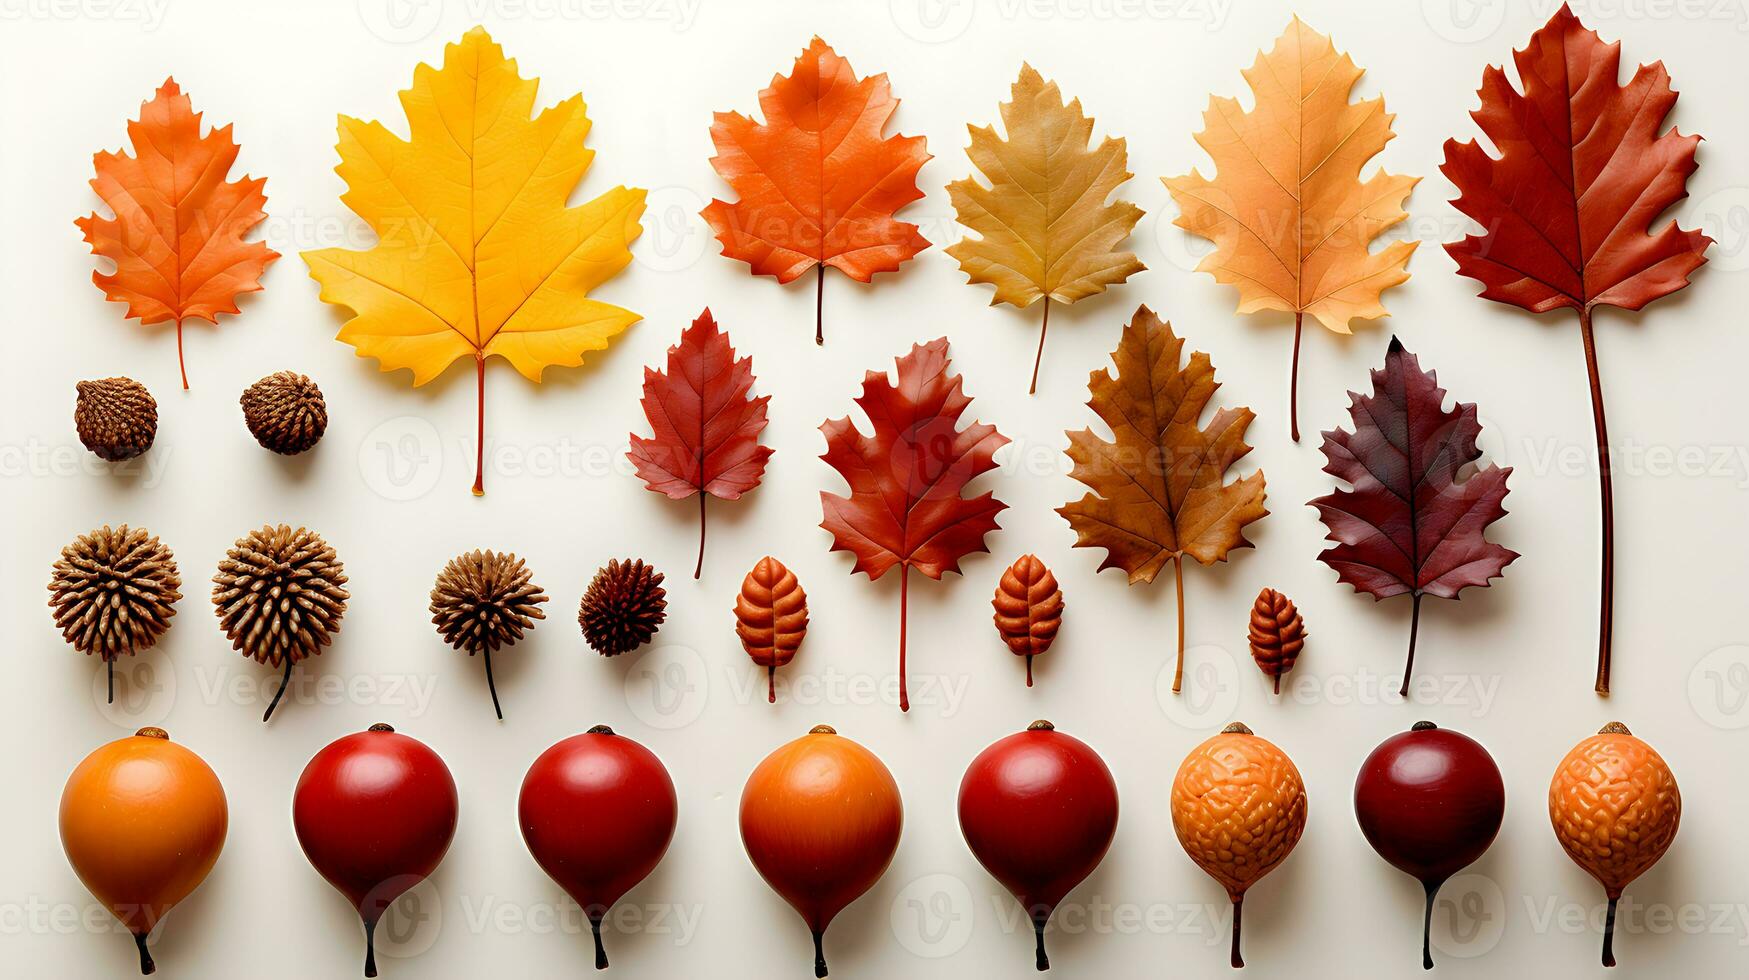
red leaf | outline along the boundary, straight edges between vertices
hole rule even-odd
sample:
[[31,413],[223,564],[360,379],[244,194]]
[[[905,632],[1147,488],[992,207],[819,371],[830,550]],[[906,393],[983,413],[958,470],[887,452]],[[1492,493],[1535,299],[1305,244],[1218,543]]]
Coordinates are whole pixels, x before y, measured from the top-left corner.
[[668,350],[666,371],[645,368],[642,407],[653,431],[653,439],[632,435],[628,457],[649,489],[677,500],[700,494],[700,547],[695,579],[701,574],[705,533],[705,494],[732,501],[759,484],[772,449],[758,444],[757,437],[767,423],[766,410],[769,396],[751,397],[753,378],[750,358],[737,358],[726,333],[720,331],[707,308]]
[[822,342],[819,309],[827,265],[865,284],[878,272],[891,272],[930,245],[914,224],[895,219],[895,211],[924,196],[914,179],[928,158],[923,137],[882,136],[897,105],[885,73],[858,79],[848,62],[817,37],[797,59],[789,76],[776,76],[759,97],[764,125],[738,113],[715,113],[711,134],[716,151],[711,164],[740,197],[732,203],[714,199],[701,213],[722,243],[724,256],[748,262],[754,275],[770,275],[787,284],[812,269],[818,269],[816,343]]
[[1486,527],[1507,513],[1502,506],[1511,469],[1488,465],[1459,480],[1460,476],[1481,454],[1475,442],[1481,431],[1474,404],[1459,403],[1449,412],[1443,409],[1445,394],[1433,373],[1422,371],[1416,358],[1393,337],[1383,370],[1372,371],[1373,392],[1369,397],[1350,392],[1354,431],[1332,430],[1324,433],[1325,471],[1351,486],[1313,500],[1334,544],[1318,556],[1344,581],[1378,600],[1404,594],[1413,596],[1412,628],[1402,693],[1406,697],[1423,595],[1455,599],[1465,586],[1487,586],[1518,554],[1485,539]]
[[976,423],[959,430],[957,422],[972,400],[962,392],[962,378],[948,375],[948,341],[943,338],[915,347],[897,362],[899,384],[893,385],[885,372],[867,372],[858,403],[874,428],[872,436],[864,436],[848,417],[821,424],[829,448],[821,458],[836,469],[850,486],[849,498],[822,491],[823,528],[834,535],[833,551],[850,551],[857,557],[854,569],[876,580],[897,564],[901,569],[900,690],[901,710],[909,710],[904,671],[909,570],[914,567],[934,580],[946,572],[959,572],[958,560],[967,554],[986,551],[983,536],[999,527],[994,516],[1007,507],[988,492],[968,500],[961,495],[967,483],[994,468],[993,454],[1010,441],[992,426]]
[[1606,305],[1635,310],[1686,285],[1712,240],[1698,231],[1684,231],[1671,221],[1653,231],[1652,223],[1686,194],[1685,181],[1695,168],[1697,136],[1658,131],[1678,98],[1661,63],[1640,66],[1626,86],[1619,85],[1619,44],[1606,44],[1563,6],[1514,58],[1524,93],[1515,90],[1500,67],[1487,68],[1480,91],[1481,108],[1471,115],[1501,155],[1492,157],[1474,142],[1447,141],[1442,171],[1461,192],[1453,206],[1482,224],[1485,232],[1446,246],[1462,273],[1483,283],[1481,296],[1539,313],[1570,306],[1578,313],[1591,393],[1599,465],[1603,540],[1597,692],[1609,690],[1613,576],[1613,507],[1606,421],[1591,318],[1594,307]]

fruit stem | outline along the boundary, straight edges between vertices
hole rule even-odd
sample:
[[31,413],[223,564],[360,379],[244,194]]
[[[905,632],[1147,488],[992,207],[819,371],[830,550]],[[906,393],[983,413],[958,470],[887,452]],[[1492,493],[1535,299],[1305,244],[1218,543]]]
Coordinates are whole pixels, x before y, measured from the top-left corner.
[[293,660],[289,653],[282,653],[285,664],[282,682],[271,701],[263,717],[263,723],[268,721],[290,684]]
[[1174,694],[1180,693],[1182,689],[1185,643],[1184,602],[1184,591],[1182,573],[1182,555],[1173,558],[1175,574],[1175,588],[1177,603],[1177,665],[1172,690]]
[[1412,614],[1411,631],[1403,680],[1399,693],[1400,697],[1407,698],[1408,696],[1418,634],[1419,615],[1423,594],[1415,591],[1412,595]]
[[1297,379],[1300,356],[1303,316],[1303,312],[1296,312],[1295,317],[1294,340],[1290,378],[1290,434],[1293,442],[1300,442],[1300,435],[1297,419]]
[[1273,675],[1273,692],[1276,696],[1280,694],[1280,685],[1281,675],[1279,671]]
[[484,437],[485,361],[484,352],[476,352],[477,404],[476,455],[476,479],[471,490],[474,496],[484,496],[483,479],[484,475],[483,468]]
[[1610,692],[1613,579],[1613,502],[1612,479],[1604,403],[1590,310],[1588,306],[1578,312],[1592,405],[1600,483],[1602,538],[1598,664],[1594,691],[1606,697]]
[[694,579],[698,580],[701,576],[706,536],[706,505],[708,494],[700,490],[699,495],[699,512],[700,522],[699,545],[697,559],[695,564]]
[[1424,881],[1425,899],[1423,949],[1423,970],[1430,970],[1435,966],[1431,956],[1430,945],[1431,921],[1436,894],[1444,880],[1439,881]]
[[900,705],[902,711],[908,712],[909,705],[906,678],[906,640],[908,613],[908,581],[909,563],[901,564],[901,612],[899,658],[899,683]]
[[135,933],[134,937],[139,953],[141,975],[150,975],[155,973],[156,965],[150,954],[147,943],[147,933]]
[[491,649],[489,644],[484,651],[484,661],[487,680],[497,718],[501,721],[503,717],[498,697],[496,693],[491,657]]
[[1237,969],[1243,968],[1244,964],[1241,953],[1241,929],[1243,894],[1232,897],[1233,911],[1233,917],[1230,962],[1231,967]]
[[823,346],[823,300],[824,274],[825,264],[820,262],[817,266],[816,297],[816,346]]
[[179,367],[183,391],[190,390],[186,372],[183,341],[183,322],[179,316],[176,321],[177,346]]
[[1033,672],[1033,654],[1026,655],[1026,686],[1030,688],[1034,685]]
[[1616,967],[1616,961],[1613,951],[1613,939],[1619,894],[1610,894],[1608,898],[1608,902],[1601,960],[1603,967]]
[[1049,909],[1034,911],[1032,918],[1036,940],[1036,970],[1040,972],[1048,971],[1050,966],[1045,946],[1044,937],[1045,930],[1049,915]]
[[601,930],[602,914],[592,913],[589,917],[595,949],[595,969],[604,971],[609,965],[602,939]]
[[767,665],[768,669],[768,703],[775,704],[775,663]]
[[367,944],[364,971],[364,976],[368,978],[375,978],[378,974],[375,958],[374,943],[374,935],[376,924],[375,919],[368,919],[364,922]]
[[1048,294],[1044,298],[1043,314],[1038,346],[1028,395],[1036,394],[1037,380],[1043,353],[1048,325],[1051,299]]
[[815,952],[815,962],[814,966],[816,978],[825,978],[828,974],[827,967],[823,951],[823,932],[815,929],[812,934]]
[[612,728],[607,725],[603,724],[593,726],[586,731],[586,734],[598,734],[611,735],[615,734]]

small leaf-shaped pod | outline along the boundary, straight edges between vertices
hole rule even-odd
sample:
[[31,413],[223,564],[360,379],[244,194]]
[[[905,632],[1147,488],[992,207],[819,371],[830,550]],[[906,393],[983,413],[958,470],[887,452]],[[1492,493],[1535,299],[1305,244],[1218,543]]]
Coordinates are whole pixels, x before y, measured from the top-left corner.
[[1034,656],[1045,653],[1053,643],[1060,628],[1064,605],[1062,593],[1053,574],[1035,555],[1027,554],[1017,559],[1002,575],[992,601],[996,628],[1012,653],[1026,658],[1026,680],[1028,688],[1033,685],[1032,662]]
[[1259,669],[1273,680],[1273,693],[1280,694],[1280,676],[1292,669],[1307,637],[1302,617],[1291,599],[1271,588],[1265,588],[1260,591],[1252,609],[1248,634],[1251,653]]
[[805,637],[808,624],[808,615],[806,595],[794,573],[774,557],[764,556],[746,575],[735,604],[736,632],[746,652],[756,664],[768,668],[768,703],[775,703],[775,668],[790,663]]

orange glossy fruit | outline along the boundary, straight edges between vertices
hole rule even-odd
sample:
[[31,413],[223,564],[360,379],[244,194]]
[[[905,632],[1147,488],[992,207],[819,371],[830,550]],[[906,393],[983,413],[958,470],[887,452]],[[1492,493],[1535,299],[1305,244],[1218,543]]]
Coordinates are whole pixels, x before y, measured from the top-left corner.
[[139,950],[142,974],[151,974],[155,968],[147,947],[147,936],[166,913],[201,884],[217,860],[227,833],[228,813],[224,792],[214,771],[195,753],[170,741],[163,729],[143,727],[134,735],[108,743],[88,755],[71,774],[64,789],[59,812],[60,835],[68,860],[83,883],[133,934]]
[[1627,886],[1662,857],[1674,839],[1680,821],[1681,798],[1673,772],[1658,753],[1619,722],[1613,722],[1572,748],[1561,762],[1550,783],[1548,802],[1554,833],[1570,858],[1604,887],[1608,903],[1602,958],[1605,967],[1614,967],[1613,934],[1617,903]]
[[1272,743],[1253,734],[1245,725],[1234,723],[1196,747],[1181,764],[1171,790],[1171,810],[1174,829],[1183,848],[1192,860],[1226,889],[1233,904],[1231,965],[1236,968],[1244,966],[1240,951],[1241,906],[1246,890],[1282,862],[1298,842],[1306,825],[1307,799],[1301,775],[1288,756]]

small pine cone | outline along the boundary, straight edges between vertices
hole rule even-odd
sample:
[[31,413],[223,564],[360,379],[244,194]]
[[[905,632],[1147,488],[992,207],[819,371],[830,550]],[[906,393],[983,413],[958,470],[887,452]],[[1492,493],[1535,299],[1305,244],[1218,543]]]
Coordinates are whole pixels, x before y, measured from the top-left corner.
[[218,566],[212,598],[221,625],[236,650],[264,664],[279,666],[286,657],[294,663],[321,652],[338,630],[349,597],[343,567],[334,550],[315,532],[282,524],[258,528],[236,542]]
[[548,596],[534,583],[524,561],[514,554],[475,550],[452,559],[439,575],[429,597],[432,620],[440,636],[455,649],[467,651],[471,656],[483,649],[493,651],[515,644],[544,614],[538,605],[548,601]]
[[250,432],[262,447],[282,455],[295,455],[311,449],[323,437],[328,421],[325,401],[318,386],[307,376],[289,371],[281,371],[263,378],[246,389],[239,400]]
[[596,574],[580,602],[579,621],[588,644],[603,656],[614,656],[636,648],[651,639],[665,619],[666,593],[661,586],[664,576],[640,560],[611,561]]
[[76,386],[75,424],[81,441],[86,448],[104,460],[115,462],[134,458],[149,450],[154,442],[158,423],[156,402],[145,386],[129,378],[114,377],[100,380],[79,381]]
[[1307,637],[1302,617],[1292,601],[1282,594],[1270,588],[1264,588],[1257,597],[1250,617],[1249,638],[1251,653],[1259,668],[1274,680],[1274,691],[1279,694],[1281,675],[1292,669]]
[[807,598],[795,575],[774,557],[766,556],[759,561],[745,577],[735,603],[736,632],[745,650],[755,664],[768,669],[768,702],[775,703],[775,668],[790,663],[805,638],[808,622]]
[[1032,686],[1032,657],[1047,652],[1058,634],[1065,605],[1056,578],[1036,556],[1028,554],[1019,558],[1005,571],[993,596],[995,626],[1012,653],[1027,658],[1027,686]]
[[53,568],[49,589],[54,619],[65,640],[83,653],[97,653],[106,662],[153,647],[169,626],[181,583],[172,551],[144,529],[123,525],[119,528],[105,526],[80,537],[63,549]]

